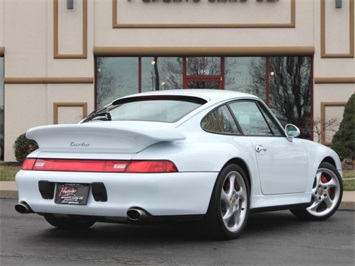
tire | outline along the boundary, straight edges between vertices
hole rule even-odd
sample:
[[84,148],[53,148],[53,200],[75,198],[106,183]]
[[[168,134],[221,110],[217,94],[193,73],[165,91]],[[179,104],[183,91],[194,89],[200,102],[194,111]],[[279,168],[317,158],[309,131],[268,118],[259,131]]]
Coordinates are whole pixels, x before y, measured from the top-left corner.
[[246,225],[249,213],[249,187],[246,176],[241,167],[234,164],[229,164],[220,173],[217,179],[211,199],[205,222],[207,226],[208,233],[214,238],[227,240],[239,237]]
[[45,215],[44,216],[45,220],[51,225],[58,228],[62,229],[71,230],[84,230],[89,228],[93,225],[95,224],[95,220],[89,218],[85,218],[79,217],[81,218],[67,216],[55,215],[51,214],[47,214]]
[[293,214],[301,219],[317,221],[325,220],[333,215],[339,206],[341,202],[343,191],[343,186],[341,177],[339,173],[335,167],[328,163],[324,162],[319,165],[314,181],[312,189],[312,196],[311,205],[304,209],[289,209]]

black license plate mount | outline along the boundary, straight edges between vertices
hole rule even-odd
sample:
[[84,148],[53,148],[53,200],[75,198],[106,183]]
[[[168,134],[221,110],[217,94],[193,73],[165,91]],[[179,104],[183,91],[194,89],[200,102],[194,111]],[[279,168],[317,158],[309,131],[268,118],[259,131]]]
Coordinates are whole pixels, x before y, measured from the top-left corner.
[[90,187],[89,184],[67,183],[58,183],[57,186],[55,199],[55,203],[59,204],[70,205],[85,205],[87,204]]

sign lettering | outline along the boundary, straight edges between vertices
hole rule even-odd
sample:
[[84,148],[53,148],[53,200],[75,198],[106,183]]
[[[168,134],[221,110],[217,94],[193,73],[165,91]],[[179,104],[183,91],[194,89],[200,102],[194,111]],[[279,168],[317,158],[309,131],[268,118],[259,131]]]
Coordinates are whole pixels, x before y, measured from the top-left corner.
[[[196,3],[201,2],[201,0],[142,0],[142,2],[147,3],[159,2],[170,3],[190,2]],[[238,0],[208,0],[208,2],[212,3],[219,2],[237,2]],[[249,0],[239,0],[240,3],[241,2],[245,2]],[[127,0],[129,1],[131,0]]]
[[[211,3],[231,3],[242,2],[246,2],[249,0],[140,0],[144,3],[156,3],[160,2],[167,3],[197,3],[205,1]],[[267,3],[272,2],[277,2],[280,0],[266,0]],[[263,0],[255,0],[258,2],[263,2]],[[129,2],[134,1],[132,0],[126,0]]]

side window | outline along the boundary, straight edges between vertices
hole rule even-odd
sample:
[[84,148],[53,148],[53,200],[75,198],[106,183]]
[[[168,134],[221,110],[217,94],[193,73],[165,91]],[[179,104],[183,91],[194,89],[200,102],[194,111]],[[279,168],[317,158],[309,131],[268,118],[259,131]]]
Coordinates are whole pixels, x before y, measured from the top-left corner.
[[205,117],[203,119],[201,123],[201,127],[205,130],[209,132],[215,133],[234,134],[240,134],[240,133],[236,124],[229,110],[226,106],[223,106],[216,109],[211,112]]
[[284,136],[284,131],[282,130],[280,130],[280,128],[274,121],[271,117],[269,113],[267,113],[264,109],[260,108],[260,110],[263,114],[263,116],[265,119],[270,128],[271,131],[274,136]]
[[240,126],[242,130],[245,135],[260,136],[283,136],[283,135],[276,123],[272,120],[268,113],[267,113],[258,106],[256,102],[252,101],[240,101],[238,102],[234,102],[229,105]]

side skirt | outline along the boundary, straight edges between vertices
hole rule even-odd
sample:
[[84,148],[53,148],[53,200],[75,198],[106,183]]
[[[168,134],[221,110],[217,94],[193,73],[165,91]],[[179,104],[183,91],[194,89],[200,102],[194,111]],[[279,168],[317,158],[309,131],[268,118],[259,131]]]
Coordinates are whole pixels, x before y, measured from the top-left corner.
[[301,204],[295,204],[279,206],[265,207],[250,209],[250,212],[253,213],[263,212],[272,211],[286,210],[291,209],[304,209],[310,206],[312,204],[310,203],[303,203]]

